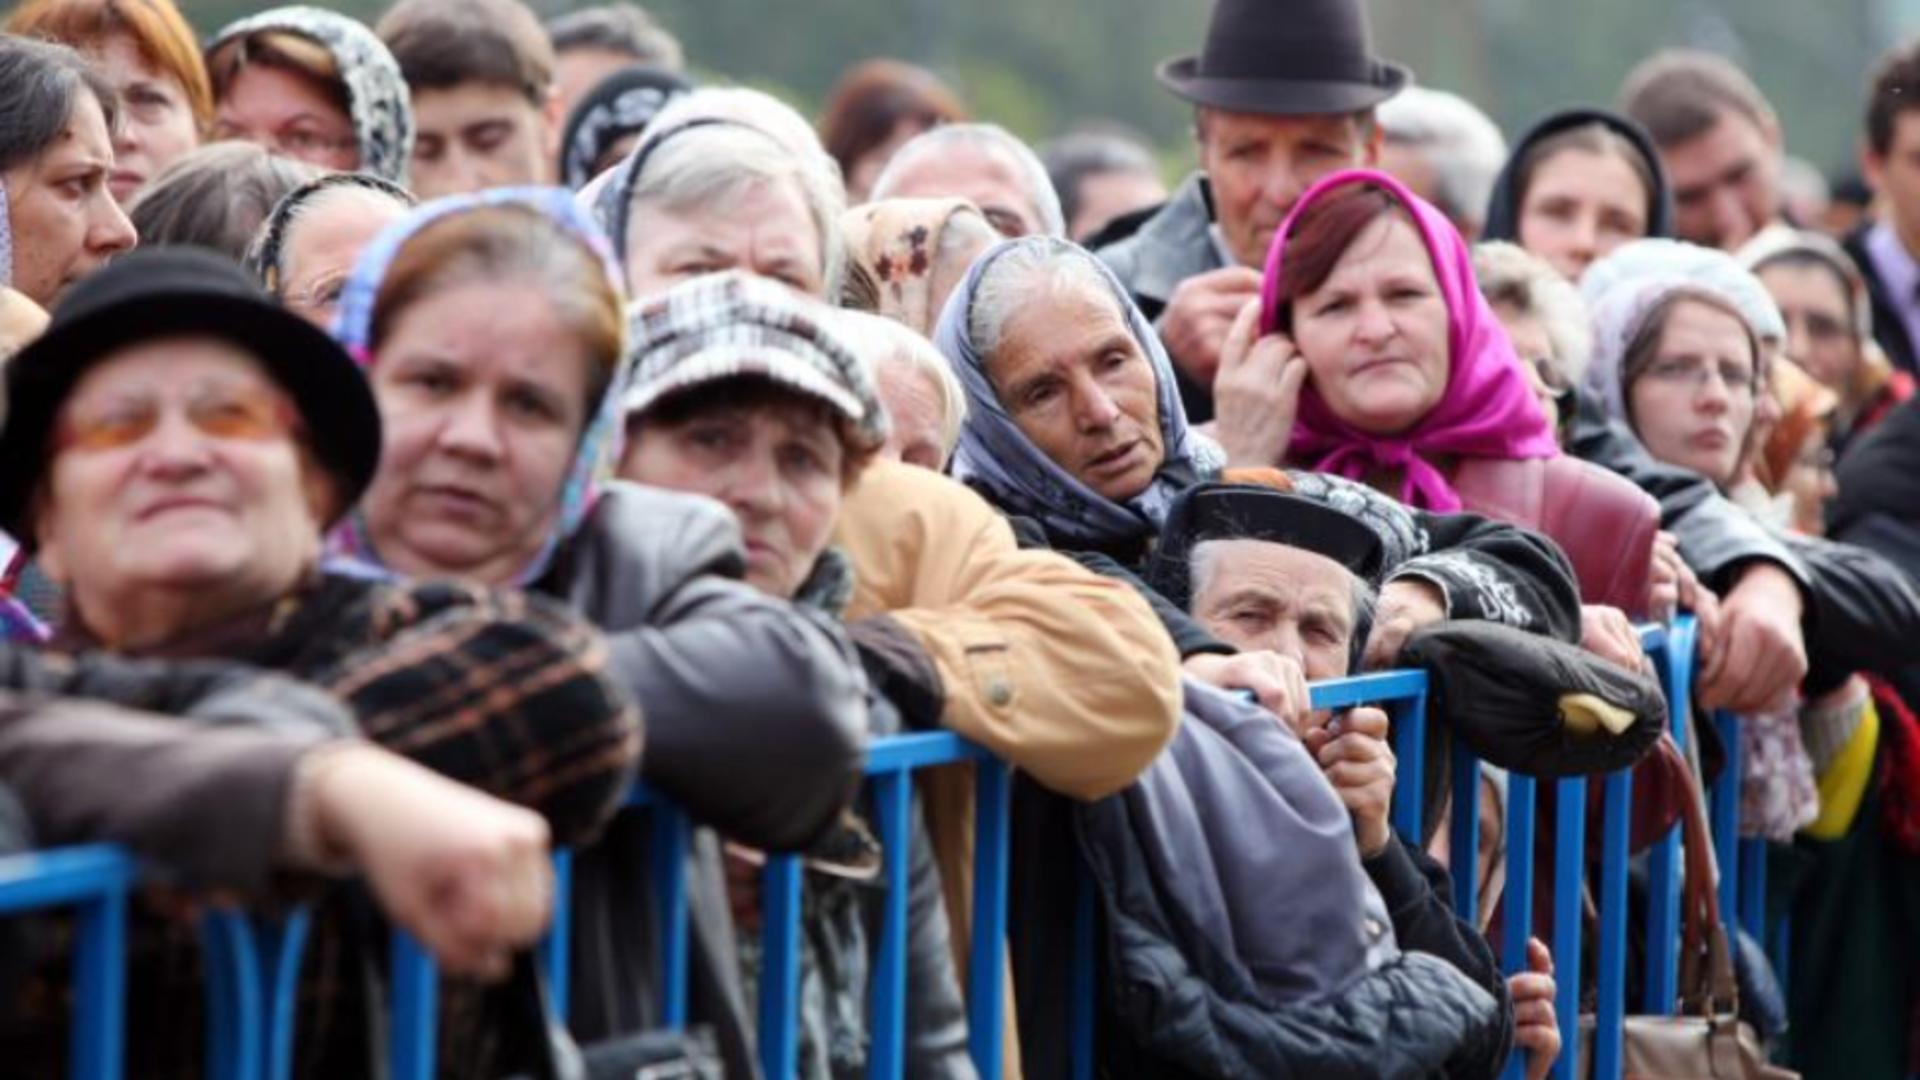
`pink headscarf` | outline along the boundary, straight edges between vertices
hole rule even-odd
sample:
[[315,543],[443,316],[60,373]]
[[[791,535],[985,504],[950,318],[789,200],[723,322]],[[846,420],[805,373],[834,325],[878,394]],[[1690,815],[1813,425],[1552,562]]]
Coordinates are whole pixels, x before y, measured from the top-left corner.
[[1275,235],[1264,272],[1261,327],[1266,334],[1278,330],[1277,292],[1287,239],[1304,210],[1339,187],[1370,183],[1387,191],[1409,211],[1432,258],[1435,275],[1449,314],[1449,369],[1447,387],[1440,401],[1408,431],[1392,436],[1372,436],[1337,418],[1310,381],[1303,390],[1287,456],[1289,463],[1362,481],[1375,468],[1405,468],[1405,481],[1399,500],[1411,507],[1446,512],[1461,510],[1461,499],[1429,457],[1448,456],[1505,459],[1549,458],[1560,454],[1556,438],[1526,380],[1508,336],[1480,292],[1472,271],[1470,249],[1444,215],[1389,175],[1373,170],[1346,170],[1320,180],[1302,195]]

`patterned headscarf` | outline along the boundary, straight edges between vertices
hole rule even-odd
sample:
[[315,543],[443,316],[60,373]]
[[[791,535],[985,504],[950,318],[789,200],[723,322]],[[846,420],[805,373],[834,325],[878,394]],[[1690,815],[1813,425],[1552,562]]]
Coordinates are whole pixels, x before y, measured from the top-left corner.
[[415,132],[408,86],[394,57],[381,40],[362,23],[332,11],[306,6],[275,8],[232,23],[218,33],[205,50],[208,58],[235,40],[264,32],[286,32],[308,38],[328,50],[340,71],[359,150],[359,169],[397,183],[406,183]]
[[691,91],[692,83],[674,73],[643,64],[617,70],[597,83],[574,108],[567,119],[562,137],[560,166],[562,183],[575,191],[585,186],[594,176],[594,166],[619,139],[642,132],[667,104]]
[[[899,321],[922,335],[930,335],[941,310],[934,295],[935,279],[942,269],[940,255],[946,231],[960,221],[972,221],[987,244],[997,242],[998,236],[973,204],[963,199],[900,199],[879,200],[851,209],[842,216],[841,225],[851,261],[865,273],[875,287],[878,313]],[[952,276],[964,272],[965,264],[951,266]]]
[[[1097,546],[1128,543],[1158,531],[1173,500],[1183,489],[1219,470],[1225,458],[1211,440],[1189,430],[1169,359],[1154,330],[1123,287],[1102,262],[1075,244],[1049,236],[1032,236],[1000,242],[977,259],[963,283],[952,293],[938,321],[933,341],[952,364],[968,395],[969,411],[952,464],[953,476],[982,488],[1001,509],[1038,520],[1051,536]],[[984,273],[1000,258],[1021,249],[1037,251],[1051,258],[1083,258],[1107,283],[1133,337],[1145,352],[1156,382],[1158,420],[1165,450],[1165,461],[1146,489],[1124,502],[1115,502],[1093,491],[1049,457],[1021,431],[1000,401],[986,370],[987,360],[970,337],[974,299]]]
[[[388,270],[403,247],[424,228],[449,217],[495,207],[520,207],[542,216],[587,247],[601,263],[616,294],[620,294],[620,275],[607,241],[587,213],[575,205],[571,193],[559,187],[498,188],[425,203],[383,231],[361,255],[342,293],[334,335],[360,365],[370,369],[375,362],[371,341],[379,291]],[[541,550],[515,580],[522,585],[538,580],[546,571],[559,544],[576,533],[593,507],[600,482],[618,456],[621,433],[619,388],[626,380],[624,372],[616,372],[588,421],[561,494],[554,527]],[[361,509],[356,509],[329,538],[333,569],[375,577],[394,576],[375,550]]]
[[1410,507],[1443,512],[1457,512],[1463,504],[1435,460],[1448,456],[1505,459],[1549,458],[1560,454],[1557,440],[1529,386],[1507,334],[1477,286],[1469,248],[1445,216],[1387,174],[1371,170],[1348,170],[1329,176],[1308,189],[1275,234],[1266,265],[1262,295],[1261,329],[1270,333],[1279,328],[1279,284],[1291,234],[1304,212],[1343,187],[1364,184],[1383,189],[1410,214],[1430,257],[1434,274],[1448,313],[1448,372],[1446,389],[1438,402],[1407,431],[1387,437],[1367,433],[1337,417],[1310,380],[1303,390],[1287,455],[1288,462],[1358,480],[1379,468],[1404,468],[1405,478],[1399,498]]

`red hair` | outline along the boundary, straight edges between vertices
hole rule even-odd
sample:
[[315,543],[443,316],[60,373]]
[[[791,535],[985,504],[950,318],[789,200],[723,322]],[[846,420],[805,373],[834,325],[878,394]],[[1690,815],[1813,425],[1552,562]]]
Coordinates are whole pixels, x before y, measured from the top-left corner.
[[1396,213],[1411,225],[1414,217],[1390,190],[1373,183],[1356,183],[1318,199],[1298,215],[1288,232],[1275,295],[1277,329],[1290,334],[1292,327],[1292,303],[1324,285],[1343,256],[1359,236],[1377,220]]
[[8,17],[5,28],[8,33],[60,42],[85,52],[98,52],[113,34],[127,34],[143,59],[157,71],[178,83],[200,131],[210,128],[215,107],[209,76],[194,32],[172,0],[27,0]]

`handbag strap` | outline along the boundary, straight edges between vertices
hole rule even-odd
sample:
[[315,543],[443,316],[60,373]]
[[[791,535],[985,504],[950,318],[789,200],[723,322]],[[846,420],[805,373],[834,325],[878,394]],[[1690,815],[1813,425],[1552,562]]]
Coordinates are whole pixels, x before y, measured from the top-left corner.
[[525,1074],[533,1080],[584,1080],[586,1071],[581,1052],[564,1024],[554,1013],[544,971],[533,952],[524,950],[514,955],[511,974],[505,988],[508,1033],[520,1049],[516,1056],[524,1059]]
[[1680,787],[1685,868],[1682,904],[1683,936],[1680,979],[1683,1006],[1697,1008],[1702,1015],[1711,1016],[1737,1012],[1738,995],[1728,938],[1719,904],[1719,872],[1708,827],[1700,781],[1669,740],[1662,739],[1656,752],[1675,756],[1684,782]]

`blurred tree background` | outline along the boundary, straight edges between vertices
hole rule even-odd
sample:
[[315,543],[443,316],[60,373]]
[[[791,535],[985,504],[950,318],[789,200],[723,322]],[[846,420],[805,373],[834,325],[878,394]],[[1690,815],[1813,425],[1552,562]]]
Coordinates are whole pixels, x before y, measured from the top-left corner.
[[[1189,113],[1152,78],[1158,61],[1199,46],[1209,0],[800,0],[642,0],[645,7],[684,40],[692,64],[706,77],[736,80],[772,91],[812,114],[839,73],[859,58],[886,55],[923,63],[959,87],[976,113],[1038,140],[1089,120],[1119,121],[1160,146],[1172,172],[1187,168]],[[1724,53],[1744,65],[1773,100],[1786,126],[1790,150],[1829,173],[1851,168],[1867,74],[1884,47],[1920,27],[1920,0],[1372,0],[1371,13],[1381,52],[1412,67],[1423,84],[1462,92],[1482,105],[1510,132],[1560,104],[1612,101],[1621,78],[1637,60],[1661,46],[1686,44]],[[231,17],[272,5],[253,0],[184,0],[189,16],[208,34]],[[383,0],[336,0],[334,7],[373,19]],[[530,0],[545,15],[577,5],[566,0]],[[1270,0],[1277,19],[1287,17],[1288,0]]]

